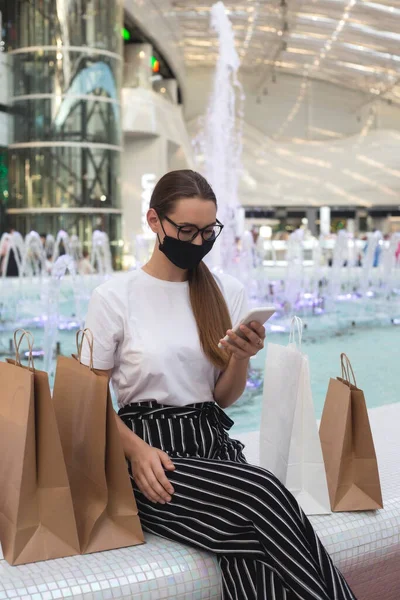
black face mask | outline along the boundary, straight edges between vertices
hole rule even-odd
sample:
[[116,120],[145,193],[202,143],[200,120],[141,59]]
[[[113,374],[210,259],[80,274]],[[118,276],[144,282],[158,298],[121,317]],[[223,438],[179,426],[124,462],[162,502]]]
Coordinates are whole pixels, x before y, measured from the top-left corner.
[[160,251],[176,266],[181,269],[188,270],[196,268],[205,256],[210,252],[213,247],[215,240],[205,241],[200,245],[182,241],[176,238],[165,235],[163,242],[159,246]]

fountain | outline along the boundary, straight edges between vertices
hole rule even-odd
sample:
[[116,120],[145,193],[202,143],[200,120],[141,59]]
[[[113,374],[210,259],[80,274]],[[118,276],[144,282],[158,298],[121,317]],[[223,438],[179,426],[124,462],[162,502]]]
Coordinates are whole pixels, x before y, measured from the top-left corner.
[[[60,289],[62,279],[68,271],[74,281],[76,278],[76,265],[72,257],[66,254],[57,258],[51,269],[51,275],[47,290],[47,301],[45,307],[43,352],[44,360],[44,370],[52,374],[52,369],[53,359],[55,351],[60,318]],[[77,326],[81,327],[83,323],[78,320]],[[74,290],[77,289],[73,284]]]
[[304,275],[303,271],[304,253],[303,247],[304,229],[296,229],[289,237],[287,251],[287,265],[285,281],[285,300],[288,304],[287,308],[293,310],[296,304],[300,300],[303,289],[303,281]]
[[22,272],[25,276],[34,277],[46,272],[46,254],[40,237],[38,233],[34,231],[32,231],[26,235],[25,240],[22,267]]
[[322,288],[324,279],[323,268],[323,261],[324,261],[322,249],[322,244],[323,240],[321,235],[320,239],[313,238],[313,241],[311,251],[311,260],[313,267],[307,277],[306,274],[306,286],[307,288],[314,298],[321,298]]
[[[104,232],[93,231],[91,263],[97,267],[97,275],[82,276],[78,274],[78,267],[82,254],[82,244],[76,235],[69,236],[67,232],[61,231],[55,236],[48,234],[44,243],[37,232],[32,231],[24,238],[17,232],[3,234],[0,243],[0,253],[3,257],[1,265],[0,290],[0,354],[9,355],[8,341],[10,333],[17,327],[40,331],[34,335],[39,341],[39,346],[35,350],[35,356],[44,359],[46,371],[52,372],[55,350],[60,339],[59,331],[75,329],[83,325],[88,303],[92,290],[112,273],[112,262],[108,237]],[[16,257],[15,277],[7,276],[10,257]]]
[[52,234],[48,234],[46,235],[45,244],[45,248],[46,258],[48,259],[52,259],[55,249],[55,239],[53,235]]
[[382,241],[382,234],[379,230],[372,233],[368,234],[368,239],[364,257],[362,261],[362,273],[360,285],[360,290],[362,294],[372,296],[374,293],[372,289],[372,269],[378,265],[381,251]]
[[67,232],[60,230],[57,235],[55,242],[54,249],[52,257],[52,261],[54,264],[58,257],[66,254],[70,254],[69,236]]
[[70,254],[73,259],[77,264],[82,257],[82,245],[77,235],[72,235],[70,238]]
[[[240,232],[238,190],[241,171],[242,132],[244,95],[238,79],[239,57],[235,47],[233,30],[223,2],[217,2],[211,8],[211,27],[218,34],[219,52],[213,82],[213,86],[201,131],[194,141],[198,162],[216,194],[219,208],[218,216],[225,226],[224,232],[217,241],[212,252],[206,259],[213,271],[223,270],[237,276],[245,284],[251,302],[274,301],[280,314],[289,314],[300,310],[302,314],[323,314],[326,310],[334,311],[338,300],[356,300],[360,297],[370,297],[373,293],[370,288],[376,278],[376,254],[380,252],[382,243],[381,234],[377,233],[370,235],[361,270],[358,266],[358,247],[351,233],[344,231],[339,232],[333,250],[332,269],[326,264],[324,252],[326,246],[331,246],[332,237],[328,236],[313,239],[311,245],[305,237],[305,229],[298,229],[289,236],[286,252],[285,271],[278,282],[274,280],[273,272],[267,272],[262,262],[256,265],[254,244],[250,239],[250,232]],[[381,276],[391,291],[394,285],[396,271],[393,261],[398,245],[394,240],[389,254],[381,269]],[[271,239],[270,250],[272,262],[276,265],[278,261],[273,242]],[[312,260],[305,261],[306,246]],[[261,254],[265,248],[257,248],[257,254]],[[138,243],[138,260],[141,249]]]
[[[239,251],[235,251],[229,270],[244,282],[251,305],[273,304],[278,308],[275,316],[266,327],[273,332],[286,331],[290,325],[290,317],[294,312],[310,319],[310,328],[317,332],[334,327],[341,331],[353,325],[400,325],[400,254],[399,250],[400,234],[393,234],[390,240],[381,240],[381,235],[370,236],[371,245],[366,250],[363,267],[355,267],[353,258],[349,260],[349,249],[357,243],[345,230],[338,235],[334,246],[330,237],[330,247],[333,251],[332,268],[326,265],[326,239],[313,240],[312,246],[303,229],[290,235],[287,245],[286,262],[281,259],[271,266],[263,263],[261,235],[256,245],[251,232],[243,232]],[[18,326],[34,331],[38,345],[35,351],[37,357],[44,359],[46,369],[52,374],[54,355],[59,342],[64,353],[73,352],[72,336],[68,332],[82,326],[92,289],[109,277],[112,271],[108,237],[102,231],[94,231],[90,261],[97,267],[97,275],[78,275],[78,262],[82,249],[78,239],[63,232],[55,237],[48,236],[41,255],[38,235],[32,232],[24,239],[17,233],[3,235],[0,244],[5,257],[12,249],[17,254],[19,277],[0,277],[0,354],[8,356],[10,333]],[[251,369],[248,386],[257,392],[261,374]],[[48,257],[43,270],[44,257],[58,253],[61,241],[70,254],[60,255],[53,264]],[[374,267],[375,253],[378,243],[381,248],[381,259],[378,267]],[[312,260],[305,260],[305,249],[312,252]],[[367,272],[367,294],[361,293]]]
[[10,261],[12,256],[16,264],[18,275],[23,275],[23,261],[25,254],[25,248],[24,241],[20,233],[14,231],[11,234],[7,233],[3,234],[0,241],[0,257],[4,257],[1,264],[1,276],[6,277]]
[[392,235],[388,245],[384,250],[381,265],[381,274],[382,286],[388,295],[395,293],[400,293],[400,283],[399,279],[400,271],[400,231]]
[[250,300],[259,298],[265,291],[260,289],[262,283],[266,284],[267,280],[266,276],[264,282],[258,280],[258,270],[259,262],[255,244],[252,233],[249,231],[244,231],[241,238],[241,246],[238,250],[230,269],[231,274],[233,275],[243,283],[248,292],[248,296]]
[[[24,240],[19,232],[4,233],[0,240],[0,255],[2,259],[0,273],[2,278],[7,277],[8,267],[12,256],[16,263],[15,276],[22,280],[37,277],[41,278],[50,275],[52,269],[51,265],[56,263],[59,257],[68,256],[77,264],[82,257],[82,244],[77,235],[69,236],[67,232],[62,230],[57,233],[56,239],[51,233],[47,235],[44,244],[39,234],[33,230],[27,234]],[[92,235],[91,265],[95,267],[99,275],[109,275],[113,272],[109,238],[105,232],[95,230]]]
[[218,217],[225,226],[223,234],[217,241],[207,260],[208,264],[214,269],[230,270],[233,265],[238,227],[237,215],[240,204],[238,197],[238,187],[241,174],[242,129],[244,95],[237,77],[240,62],[235,47],[233,30],[225,9],[223,2],[218,2],[211,7],[211,27],[217,32],[219,43],[219,53],[214,78],[213,87],[208,106],[204,129],[201,136],[200,145],[204,161],[204,175],[212,186],[218,201]]
[[329,283],[329,295],[332,300],[337,298],[341,295],[344,278],[342,274],[350,269],[349,252],[349,233],[345,230],[340,230],[336,242],[334,249],[332,262],[331,275]]
[[109,240],[107,234],[98,230],[94,230],[92,238],[92,247],[91,264],[93,268],[95,268],[100,275],[110,275],[113,271]]

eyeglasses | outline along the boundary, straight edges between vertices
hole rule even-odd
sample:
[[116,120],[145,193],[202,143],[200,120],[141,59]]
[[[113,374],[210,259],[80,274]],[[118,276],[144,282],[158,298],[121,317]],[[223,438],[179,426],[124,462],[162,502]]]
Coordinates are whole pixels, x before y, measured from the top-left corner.
[[214,241],[220,234],[224,226],[217,220],[215,224],[212,224],[200,229],[195,225],[190,224],[178,225],[166,216],[164,218],[177,229],[177,235],[179,240],[187,242],[193,242],[197,237],[199,233],[201,234],[203,241]]

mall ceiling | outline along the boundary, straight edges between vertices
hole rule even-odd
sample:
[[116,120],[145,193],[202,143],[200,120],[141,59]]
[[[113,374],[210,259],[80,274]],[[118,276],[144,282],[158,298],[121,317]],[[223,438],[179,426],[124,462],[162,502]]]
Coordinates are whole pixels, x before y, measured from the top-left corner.
[[[282,72],[331,82],[339,85],[369,93],[374,96],[400,102],[400,0],[370,2],[358,0],[238,0],[225,2],[234,30],[236,42],[243,70],[254,74],[259,88]],[[214,65],[218,49],[216,37],[210,30],[210,9],[215,0],[172,0],[172,6],[180,22],[183,39],[182,43],[187,67]]]

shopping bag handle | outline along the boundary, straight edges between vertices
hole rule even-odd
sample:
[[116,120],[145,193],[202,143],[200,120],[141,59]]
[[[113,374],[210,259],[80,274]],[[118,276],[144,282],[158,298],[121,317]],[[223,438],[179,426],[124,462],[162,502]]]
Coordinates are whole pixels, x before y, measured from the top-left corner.
[[345,353],[341,353],[341,363],[342,377],[346,382],[351,383],[350,375],[352,375],[353,383],[356,388],[358,386],[357,385],[354,372],[350,361],[348,357]]
[[[90,357],[90,361],[89,366],[90,370],[93,370],[93,335],[90,329],[86,328],[85,329],[77,331],[76,336],[76,344],[77,346],[78,360],[80,364],[84,338],[85,340],[85,337],[89,347]],[[81,340],[80,338],[81,335]]]
[[[294,316],[291,322],[291,326],[289,338],[289,344],[293,344],[297,345],[300,350],[301,348],[302,342],[303,326],[303,322],[298,316]],[[297,334],[297,342],[296,339],[296,332]]]
[[[21,360],[20,351],[20,347],[23,339],[26,335],[29,350],[28,359],[28,368],[34,372],[35,372],[34,362],[33,355],[33,350],[34,338],[31,332],[25,330],[20,328],[20,329],[15,330],[14,335],[15,359],[15,365],[22,367]],[[17,340],[17,333],[21,333],[18,343]]]

